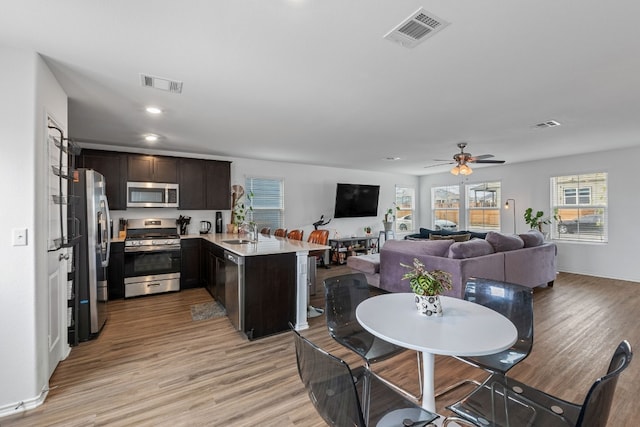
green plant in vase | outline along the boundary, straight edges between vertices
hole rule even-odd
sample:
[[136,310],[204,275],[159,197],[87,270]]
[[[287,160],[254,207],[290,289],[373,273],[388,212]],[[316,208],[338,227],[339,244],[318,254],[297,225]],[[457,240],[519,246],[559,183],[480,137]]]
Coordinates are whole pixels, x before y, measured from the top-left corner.
[[557,216],[555,215],[551,218],[544,218],[544,211],[537,211],[534,216],[532,208],[527,208],[524,214],[525,223],[529,225],[531,229],[537,229],[542,233],[542,225],[549,224],[552,222],[552,218],[557,220]]
[[440,270],[433,270],[429,271],[423,263],[415,257],[412,266],[400,263],[400,265],[410,270],[402,276],[402,280],[408,280],[411,288],[415,295],[415,304],[419,313],[425,316],[430,316],[439,317],[443,315],[442,305],[440,299],[440,294],[452,288],[452,277],[451,273]]

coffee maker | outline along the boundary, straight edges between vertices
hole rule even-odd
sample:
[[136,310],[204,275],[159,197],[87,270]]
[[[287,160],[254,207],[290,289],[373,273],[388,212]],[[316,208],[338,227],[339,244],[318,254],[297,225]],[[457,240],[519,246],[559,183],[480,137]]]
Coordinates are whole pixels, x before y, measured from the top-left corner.
[[207,221],[201,221],[200,224],[200,234],[208,234],[210,231],[212,226],[211,222]]

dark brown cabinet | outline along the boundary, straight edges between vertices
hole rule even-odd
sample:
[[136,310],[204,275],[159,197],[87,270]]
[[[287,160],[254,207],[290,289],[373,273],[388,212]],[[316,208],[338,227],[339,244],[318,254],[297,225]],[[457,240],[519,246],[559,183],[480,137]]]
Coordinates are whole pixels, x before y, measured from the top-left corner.
[[105,177],[106,183],[106,194],[109,204],[111,210],[126,210],[126,187],[127,165],[127,154],[108,151],[83,149],[78,157],[77,162],[78,167],[92,169],[100,173]]
[[76,163],[80,167],[93,169],[105,176],[107,184],[106,192],[111,210],[126,210],[127,181],[142,182],[176,183],[180,184],[179,193],[179,209],[192,210],[231,210],[230,183],[230,162],[224,161],[147,155],[99,150],[83,149]]
[[180,187],[180,209],[209,210],[227,210],[231,208],[230,191],[230,162],[223,161],[181,158],[178,164],[178,175]]
[[205,161],[205,178],[206,204],[205,208],[209,210],[226,210],[231,209],[230,180],[230,162],[224,161],[211,161]]
[[181,261],[180,284],[180,289],[187,289],[201,286],[201,248],[201,243],[202,239],[196,238],[190,239],[181,239]]
[[244,322],[244,332],[249,339],[254,339],[288,330],[288,322],[295,323],[296,297],[296,253],[286,253],[278,254],[245,257]]
[[108,268],[108,299],[111,300],[124,298],[124,242],[112,242],[111,245],[110,256]]
[[148,155],[130,154],[128,157],[127,180],[137,182],[178,183],[178,159],[173,157],[154,156]]
[[206,160],[198,159],[181,158],[178,162],[178,182],[180,186],[179,197],[179,209],[184,209],[201,210],[206,209],[205,189],[206,189],[205,165]]

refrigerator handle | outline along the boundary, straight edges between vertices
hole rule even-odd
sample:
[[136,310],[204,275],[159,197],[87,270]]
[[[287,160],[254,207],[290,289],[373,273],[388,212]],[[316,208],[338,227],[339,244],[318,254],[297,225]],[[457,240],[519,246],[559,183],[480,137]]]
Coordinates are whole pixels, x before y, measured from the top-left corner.
[[109,264],[111,240],[109,230],[109,225],[111,222],[109,207],[107,199],[105,195],[100,195],[99,200],[104,203],[104,209],[106,216],[106,225],[105,229],[102,234],[102,238],[106,238],[107,244],[106,255],[102,263],[102,267],[108,267]]

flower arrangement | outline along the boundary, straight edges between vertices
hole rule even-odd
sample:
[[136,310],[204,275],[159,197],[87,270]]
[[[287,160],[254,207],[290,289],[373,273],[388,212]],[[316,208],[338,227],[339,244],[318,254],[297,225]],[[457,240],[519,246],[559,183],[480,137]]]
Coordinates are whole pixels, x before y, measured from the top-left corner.
[[402,276],[402,280],[408,279],[412,290],[416,295],[427,296],[435,296],[440,294],[444,291],[448,290],[452,288],[452,277],[451,273],[440,270],[436,270],[428,271],[425,265],[418,259],[414,257],[413,266],[400,263],[401,267],[402,266],[411,270]]

